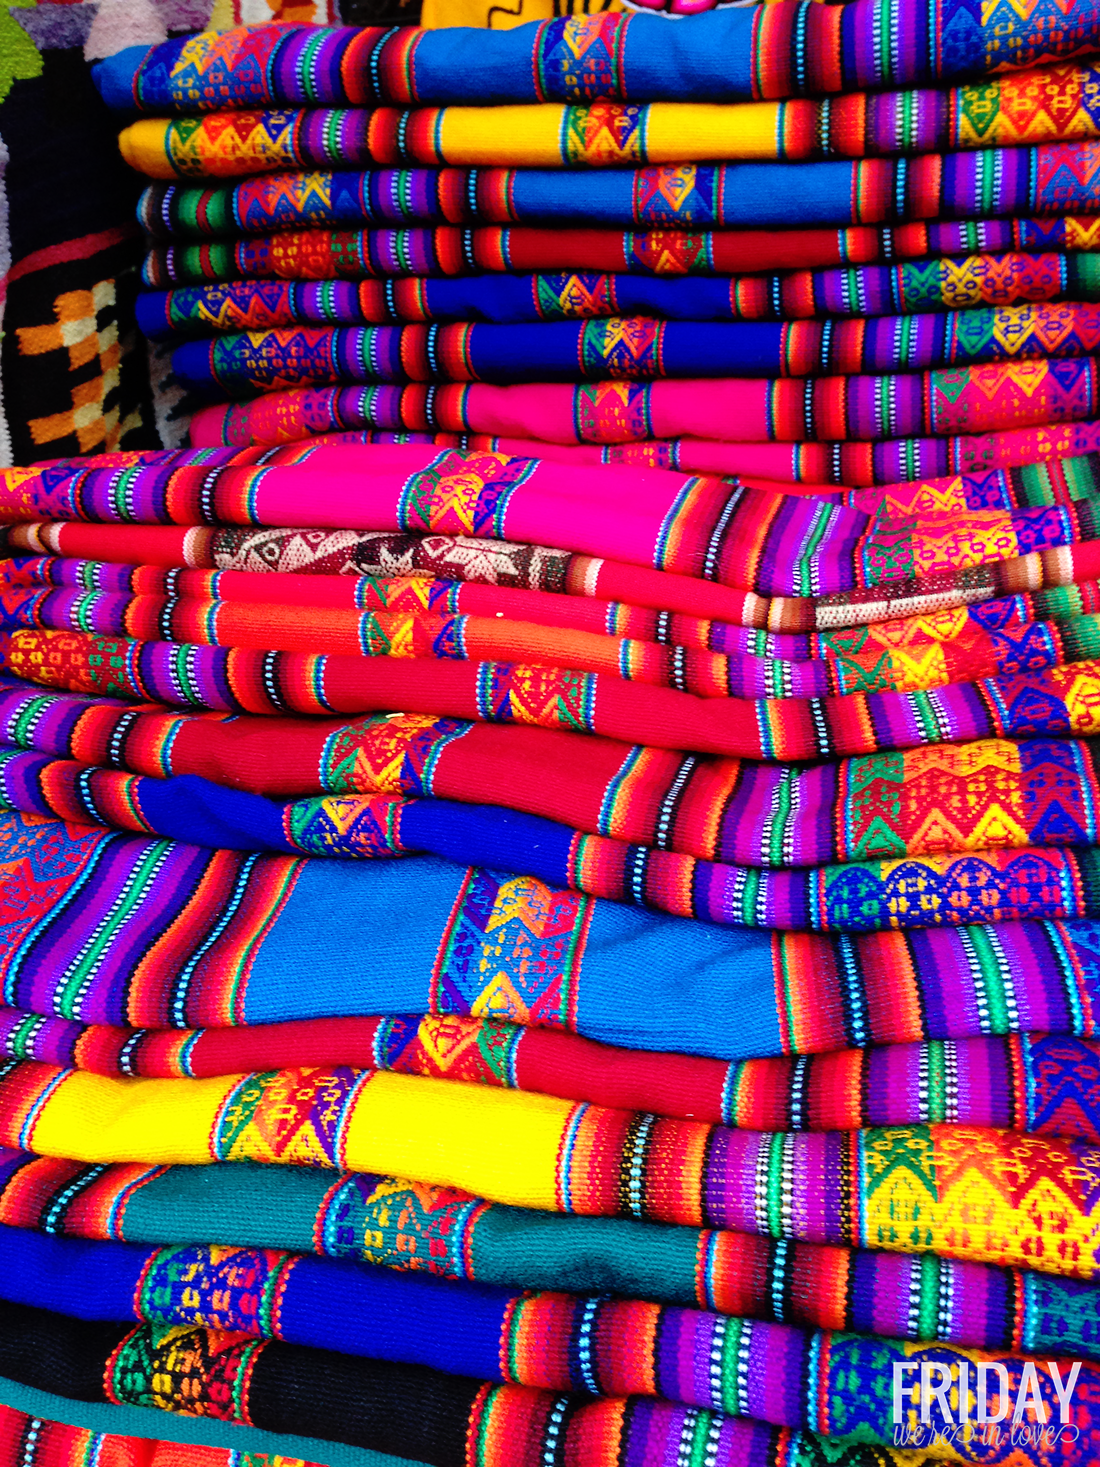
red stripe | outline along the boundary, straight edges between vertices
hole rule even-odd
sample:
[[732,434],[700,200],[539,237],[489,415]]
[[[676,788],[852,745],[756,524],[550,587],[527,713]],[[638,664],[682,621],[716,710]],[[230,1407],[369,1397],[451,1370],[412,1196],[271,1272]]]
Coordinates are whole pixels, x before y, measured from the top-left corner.
[[129,238],[137,238],[141,233],[136,221],[41,249],[26,256],[12,266],[0,281],[0,299],[10,284],[30,274],[56,265],[89,258],[95,254]]

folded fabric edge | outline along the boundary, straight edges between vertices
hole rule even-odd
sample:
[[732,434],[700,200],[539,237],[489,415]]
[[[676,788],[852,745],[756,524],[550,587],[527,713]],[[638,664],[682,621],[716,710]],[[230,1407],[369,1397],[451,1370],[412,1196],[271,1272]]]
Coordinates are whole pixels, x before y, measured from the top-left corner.
[[206,1417],[189,1417],[152,1408],[101,1402],[85,1402],[38,1389],[0,1375],[0,1406],[20,1411],[35,1418],[100,1433],[123,1435],[184,1445],[221,1448],[250,1456],[254,1454],[281,1458],[296,1457],[328,1467],[423,1467],[414,1461],[334,1441],[276,1433],[239,1423]]

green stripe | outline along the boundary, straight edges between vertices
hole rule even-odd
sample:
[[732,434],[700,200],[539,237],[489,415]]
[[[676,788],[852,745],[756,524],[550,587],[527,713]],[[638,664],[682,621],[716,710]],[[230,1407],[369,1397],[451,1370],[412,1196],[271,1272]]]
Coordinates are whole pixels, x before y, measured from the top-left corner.
[[943,1040],[929,1040],[926,1045],[928,1070],[927,1077],[927,1112],[925,1119],[929,1125],[946,1122],[947,1093],[946,1070],[944,1044]]
[[1093,459],[1085,454],[1061,460],[1063,476],[1070,487],[1073,500],[1087,500],[1095,498],[1099,487]]
[[702,1409],[695,1418],[689,1417],[685,1420],[677,1457],[677,1467],[711,1467],[713,1460],[713,1453],[708,1449],[714,1415],[708,1411]]
[[190,703],[201,706],[203,701],[201,695],[190,674],[188,647],[184,644],[180,644],[174,648],[171,654],[172,666],[172,671],[184,695]]
[[171,848],[172,842],[163,840],[151,843],[135,871],[126,891],[109,914],[102,921],[97,935],[86,948],[57,998],[59,1012],[70,1018],[77,1017],[74,1006],[86,981],[94,971],[107,948],[144,899],[149,884],[163,856]]
[[1067,273],[1069,277],[1067,283],[1077,297],[1086,300],[1095,300],[1100,298],[1100,257],[1089,255],[1071,256],[1071,269]]
[[762,877],[761,868],[746,868],[746,876],[742,901],[742,913],[743,921],[748,927],[757,925],[755,913]]
[[8,1039],[8,1049],[11,1057],[19,1059],[26,1059],[34,1057],[29,1052],[30,1046],[37,1032],[44,1021],[41,1016],[31,1014],[27,1016],[17,1027]]
[[917,1339],[931,1341],[938,1339],[939,1296],[940,1290],[940,1263],[936,1255],[929,1253],[917,1256],[919,1298]]
[[767,1223],[769,1234],[774,1237],[783,1237],[782,1182],[782,1177],[784,1150],[784,1133],[773,1133],[767,1141],[767,1158],[768,1172],[766,1184]]
[[808,541],[799,561],[798,568],[800,595],[813,595],[812,574],[809,563],[819,547],[830,526],[830,522],[834,517],[829,507],[823,505],[816,518]]
[[739,1361],[744,1324],[740,1318],[728,1317],[728,1324],[722,1346],[721,1371],[721,1410],[728,1414],[739,1414],[742,1409],[739,1392]]
[[10,735],[13,741],[21,745],[28,746],[30,741],[34,726],[43,712],[47,710],[54,700],[50,695],[32,696],[20,709],[12,725]]
[[777,792],[777,807],[772,824],[768,848],[769,864],[775,866],[782,864],[784,847],[784,838],[791,809],[792,784],[796,776],[796,770],[788,766],[783,771]]
[[1007,1003],[1004,982],[997,956],[984,929],[975,925],[971,927],[970,931],[979,967],[979,980],[985,995],[988,1014],[989,1032],[1002,1035],[1010,1032]]
[[938,721],[926,690],[915,690],[910,695],[912,706],[925,736],[925,741],[929,743],[939,743],[942,737]]

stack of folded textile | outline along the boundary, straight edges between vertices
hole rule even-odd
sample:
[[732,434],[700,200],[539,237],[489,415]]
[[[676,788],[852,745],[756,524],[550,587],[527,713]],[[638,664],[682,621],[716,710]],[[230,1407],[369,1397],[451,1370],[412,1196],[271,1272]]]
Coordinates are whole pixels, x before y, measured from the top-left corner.
[[122,131],[123,155],[151,179],[139,213],[151,236],[140,321],[150,337],[176,339],[175,374],[190,388],[254,402],[198,414],[192,441],[246,446],[335,431],[429,435],[585,463],[613,461],[816,484],[865,485],[1092,451],[1100,445],[1100,391],[1092,354],[1100,343],[1100,78],[1092,0],[979,5],[972,0],[865,0],[825,8],[783,2],[671,22],[648,16],[579,17],[500,32],[258,27],[121,54],[100,68],[100,88],[115,107],[144,114]]
[[[862,0],[837,8],[784,1],[673,22],[646,16],[583,17],[500,34],[269,26],[177,41],[105,63],[99,81],[111,103],[149,113],[122,132],[125,155],[157,177],[141,208],[153,234],[143,318],[151,333],[178,334],[177,375],[235,400],[199,413],[190,450],[97,457],[0,472],[0,652],[0,1467],[59,1467],[105,1453],[167,1467],[184,1448],[144,1444],[104,1403],[204,1416],[272,1431],[252,1448],[344,1467],[351,1447],[430,1467],[916,1467],[949,1461],[1031,1467],[1100,1463],[1100,458],[1100,267],[1100,84],[1098,0],[976,5],[968,0]],[[18,1387],[84,1403],[46,1421]],[[190,1445],[194,1467],[221,1467],[222,1437]]]

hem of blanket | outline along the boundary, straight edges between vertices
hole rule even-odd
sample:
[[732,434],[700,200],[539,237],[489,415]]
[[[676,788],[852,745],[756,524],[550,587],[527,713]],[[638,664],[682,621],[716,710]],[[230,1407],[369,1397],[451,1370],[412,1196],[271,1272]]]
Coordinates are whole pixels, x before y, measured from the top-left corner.
[[331,1441],[293,1435],[284,1435],[236,1423],[173,1414],[153,1408],[79,1401],[27,1386],[0,1375],[0,1404],[42,1419],[105,1434],[116,1434],[187,1445],[220,1448],[246,1454],[280,1455],[332,1467],[424,1467],[407,1459]]

